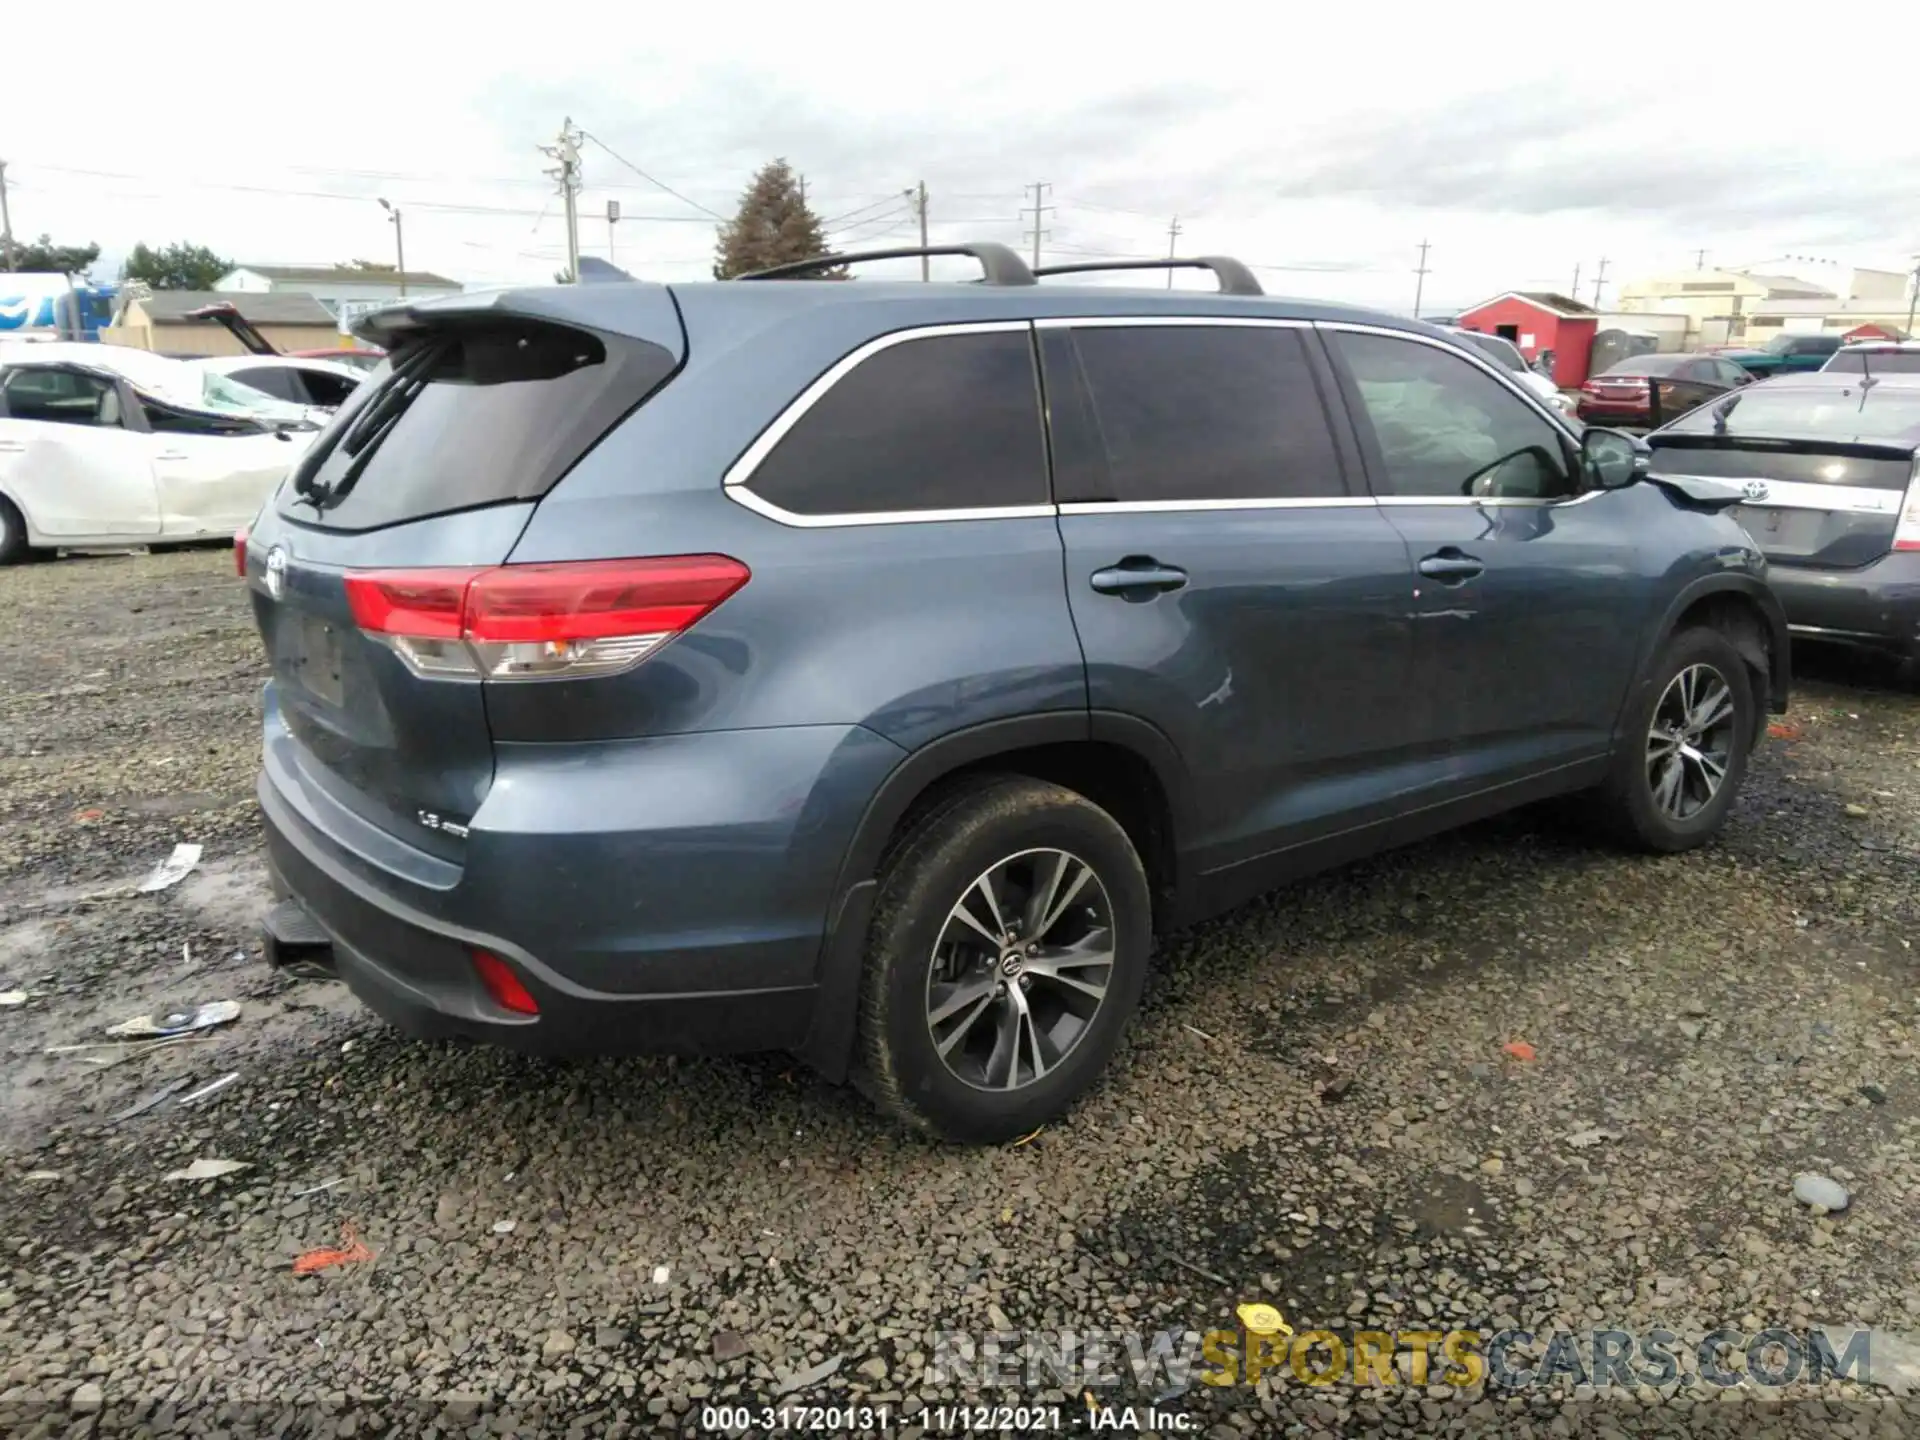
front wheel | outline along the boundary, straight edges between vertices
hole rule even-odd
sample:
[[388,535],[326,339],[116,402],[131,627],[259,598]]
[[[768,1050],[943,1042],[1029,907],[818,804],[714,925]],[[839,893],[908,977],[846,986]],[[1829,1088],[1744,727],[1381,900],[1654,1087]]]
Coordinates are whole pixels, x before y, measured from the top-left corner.
[[1023,776],[983,777],[928,810],[894,850],[883,871],[868,946],[861,1004],[858,1084],[881,1109],[912,1125],[962,1143],[993,1143],[1015,1137],[1064,1112],[1105,1068],[1139,999],[1150,946],[1150,898],[1143,867],[1123,827],[1076,792]]
[[1669,853],[1690,849],[1709,841],[1720,829],[1743,780],[1756,727],[1756,699],[1745,661],[1727,637],[1717,630],[1701,628],[1682,631],[1667,642],[1631,706],[1611,772],[1599,795],[1602,818],[1618,837],[1639,849]]

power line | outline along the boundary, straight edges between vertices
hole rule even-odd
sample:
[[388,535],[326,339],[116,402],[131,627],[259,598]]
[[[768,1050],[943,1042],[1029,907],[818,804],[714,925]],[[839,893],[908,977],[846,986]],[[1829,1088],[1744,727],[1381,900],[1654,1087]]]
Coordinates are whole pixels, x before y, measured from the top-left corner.
[[584,138],[590,139],[610,156],[665,192],[711,217],[724,223],[727,217],[692,199],[662,182],[616,152],[596,135],[583,131]]

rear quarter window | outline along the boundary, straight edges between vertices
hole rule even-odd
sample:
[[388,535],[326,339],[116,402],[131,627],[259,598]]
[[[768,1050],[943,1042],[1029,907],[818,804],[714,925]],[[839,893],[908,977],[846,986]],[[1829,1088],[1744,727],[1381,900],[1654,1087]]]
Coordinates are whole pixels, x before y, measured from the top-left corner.
[[365,530],[491,504],[542,497],[614,425],[672,375],[677,361],[671,351],[649,341],[542,323],[492,320],[429,332],[398,347],[385,364],[350,396],[281,494],[279,509],[292,518],[327,528]]
[[812,401],[741,483],[752,495],[790,514],[811,517],[850,516],[1046,505],[1050,494],[1031,336],[1020,329],[907,338],[868,354]]

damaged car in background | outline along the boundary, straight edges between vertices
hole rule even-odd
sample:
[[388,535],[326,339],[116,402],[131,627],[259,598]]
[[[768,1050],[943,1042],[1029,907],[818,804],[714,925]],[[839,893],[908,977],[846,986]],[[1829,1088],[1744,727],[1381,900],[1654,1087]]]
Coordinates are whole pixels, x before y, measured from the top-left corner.
[[[35,549],[149,544],[225,538],[250,519],[318,433],[303,407],[249,401],[245,387],[193,368],[143,352],[96,344],[0,347],[0,564],[19,562]],[[123,373],[126,357],[132,357],[146,380]]]

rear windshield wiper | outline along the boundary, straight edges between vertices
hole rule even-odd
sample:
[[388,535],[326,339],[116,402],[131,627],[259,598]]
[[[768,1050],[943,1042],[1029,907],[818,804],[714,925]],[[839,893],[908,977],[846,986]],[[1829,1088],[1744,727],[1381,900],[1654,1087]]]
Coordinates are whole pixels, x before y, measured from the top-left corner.
[[[383,390],[369,400],[337,436],[327,450],[296,482],[296,491],[318,510],[340,502],[354,487],[380,445],[410,405],[426,387],[430,373],[454,342],[449,337],[428,343],[396,365]],[[345,473],[328,485],[316,484],[313,478],[337,450],[351,458]]]
[[1740,402],[1743,397],[1737,392],[1714,404],[1712,412],[1714,434],[1725,434],[1728,419],[1733,410]]

